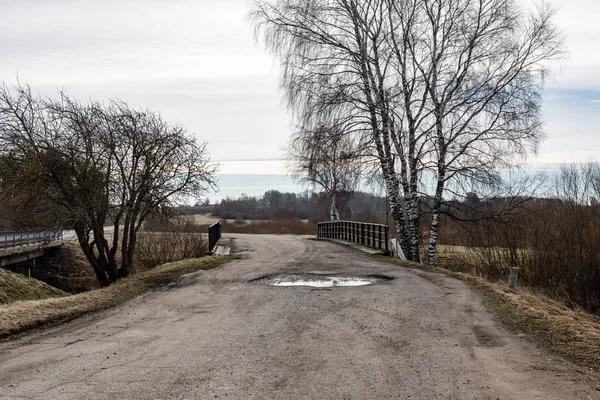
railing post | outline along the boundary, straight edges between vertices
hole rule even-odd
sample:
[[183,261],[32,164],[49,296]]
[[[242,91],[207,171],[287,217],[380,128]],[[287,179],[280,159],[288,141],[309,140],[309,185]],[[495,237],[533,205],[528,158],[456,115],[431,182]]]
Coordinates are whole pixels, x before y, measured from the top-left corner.
[[361,240],[360,244],[364,245],[365,243],[365,224],[363,223],[361,223]]
[[380,249],[381,251],[382,245],[382,226],[380,225],[378,225],[378,249]]
[[357,223],[357,239],[356,243],[359,244],[361,244],[362,236],[362,223]]

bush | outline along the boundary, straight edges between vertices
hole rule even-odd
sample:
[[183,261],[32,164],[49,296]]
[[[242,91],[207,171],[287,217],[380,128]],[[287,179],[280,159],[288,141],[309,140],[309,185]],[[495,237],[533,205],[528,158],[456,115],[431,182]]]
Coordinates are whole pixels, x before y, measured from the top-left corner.
[[459,271],[467,271],[494,281],[507,279],[510,267],[518,267],[520,284],[542,292],[575,308],[580,307],[591,313],[600,314],[600,226],[600,205],[596,199],[600,198],[600,164],[589,164],[581,166],[564,166],[555,180],[553,198],[532,200],[525,209],[518,210],[500,219],[461,224],[459,243],[466,247],[442,257],[445,267]]
[[159,228],[161,232],[143,232],[139,233],[135,253],[137,269],[147,270],[166,263],[205,256],[208,252],[207,235],[205,227],[194,225],[188,222],[166,224]]

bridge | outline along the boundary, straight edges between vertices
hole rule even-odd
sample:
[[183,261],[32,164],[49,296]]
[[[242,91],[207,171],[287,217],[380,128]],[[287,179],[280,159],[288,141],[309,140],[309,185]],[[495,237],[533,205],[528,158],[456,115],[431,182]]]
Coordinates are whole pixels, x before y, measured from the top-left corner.
[[62,245],[64,235],[62,230],[58,229],[27,229],[29,230],[0,231],[0,267],[4,267],[15,264],[31,260],[44,256],[47,251]]

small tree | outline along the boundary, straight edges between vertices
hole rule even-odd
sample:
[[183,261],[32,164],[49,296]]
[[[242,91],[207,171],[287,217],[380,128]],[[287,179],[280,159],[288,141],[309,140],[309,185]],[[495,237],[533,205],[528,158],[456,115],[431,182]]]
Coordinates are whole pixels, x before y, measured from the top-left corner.
[[[194,138],[188,135],[183,127],[166,122],[156,113],[145,110],[133,110],[122,102],[114,102],[107,106],[95,102],[84,104],[72,100],[62,93],[59,100],[44,99],[33,96],[29,87],[18,85],[14,91],[4,85],[0,90],[0,174],[4,186],[2,193],[27,198],[29,203],[40,201],[52,206],[51,214],[56,225],[75,230],[80,246],[94,270],[101,285],[105,286],[129,274],[133,267],[137,233],[150,215],[169,212],[177,201],[201,195],[214,186],[215,165],[210,164],[205,144],[197,144]],[[109,220],[112,226],[110,233],[104,229]]]
[[338,128],[322,125],[313,130],[301,130],[293,136],[287,149],[287,154],[289,162],[289,169],[294,179],[314,189],[323,189],[330,198],[330,220],[335,221],[339,220],[338,200],[340,192],[353,192],[356,188],[360,179],[360,172],[359,155],[355,146],[351,139]]

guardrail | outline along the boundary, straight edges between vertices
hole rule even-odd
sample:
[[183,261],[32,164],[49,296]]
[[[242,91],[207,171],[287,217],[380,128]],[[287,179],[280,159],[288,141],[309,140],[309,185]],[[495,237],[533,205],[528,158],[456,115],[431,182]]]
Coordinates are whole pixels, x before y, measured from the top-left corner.
[[350,221],[332,221],[330,222],[322,222],[318,223],[318,230],[317,237],[344,240],[388,252],[389,250],[389,226],[385,225]]
[[221,224],[222,223],[218,222],[214,224],[209,226],[209,252],[212,252],[217,243],[221,237],[221,233],[222,229]]
[[0,231],[0,248],[6,248],[29,245],[32,244],[41,244],[63,239],[63,233],[61,229],[31,229],[29,230],[7,231]]

